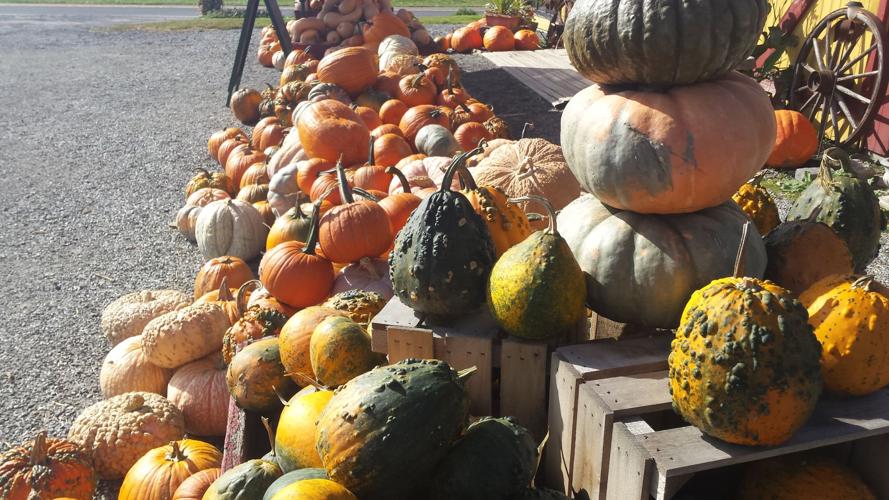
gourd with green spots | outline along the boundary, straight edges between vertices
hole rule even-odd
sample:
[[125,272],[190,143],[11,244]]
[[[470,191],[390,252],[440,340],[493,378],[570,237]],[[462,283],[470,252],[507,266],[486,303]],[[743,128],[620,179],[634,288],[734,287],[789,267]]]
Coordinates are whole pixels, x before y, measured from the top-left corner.
[[266,490],[283,473],[277,463],[259,459],[253,459],[234,467],[223,474],[212,483],[204,495],[203,500],[235,500],[261,498]]

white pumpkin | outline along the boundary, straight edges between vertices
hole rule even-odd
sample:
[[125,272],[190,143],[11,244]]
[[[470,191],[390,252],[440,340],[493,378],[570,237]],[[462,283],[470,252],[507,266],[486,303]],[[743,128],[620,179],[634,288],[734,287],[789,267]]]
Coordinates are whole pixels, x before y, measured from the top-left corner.
[[418,151],[428,156],[452,156],[461,149],[459,144],[452,132],[443,126],[435,124],[431,124],[420,129],[415,139],[415,146]]
[[271,178],[267,200],[270,205],[277,216],[283,215],[288,210],[294,206],[298,199],[299,191],[296,178],[298,173],[297,162],[293,162],[280,170]]
[[180,233],[190,242],[195,242],[195,229],[198,217],[203,207],[187,204],[180,208],[176,215],[176,219],[175,224]]
[[174,369],[221,350],[225,333],[231,325],[231,319],[223,306],[217,303],[198,303],[153,319],[143,330],[141,345],[143,353],[150,362],[160,367]]
[[272,59],[272,63],[275,69],[279,71],[283,70],[286,57],[283,51],[276,51],[273,55]]
[[390,52],[414,55],[419,55],[419,51],[417,45],[410,38],[400,35],[390,35],[383,39],[378,46],[378,55],[381,56],[385,53]]
[[236,199],[230,199],[213,202],[203,208],[197,220],[195,236],[199,249],[206,260],[222,256],[235,256],[247,261],[259,255],[265,244],[268,230],[259,211],[248,202]]
[[379,67],[380,71],[387,71],[395,73],[402,76],[417,74],[420,72],[419,66],[423,60],[418,56],[410,54],[403,54],[395,52],[385,52],[380,57]]
[[299,134],[294,132],[287,134],[279,149],[271,156],[267,163],[267,172],[270,178],[273,178],[278,171],[302,158],[297,157],[304,154],[302,146],[299,138]]
[[159,367],[150,362],[141,350],[141,335],[133,337],[129,337],[118,344],[108,353],[103,362],[100,373],[100,388],[104,398],[108,398],[129,392],[141,391],[155,393],[163,396],[167,395],[167,385],[173,375],[172,370]]
[[350,290],[363,290],[377,293],[387,300],[394,295],[390,279],[388,263],[384,260],[364,258],[343,268],[337,276],[330,295],[333,295]]

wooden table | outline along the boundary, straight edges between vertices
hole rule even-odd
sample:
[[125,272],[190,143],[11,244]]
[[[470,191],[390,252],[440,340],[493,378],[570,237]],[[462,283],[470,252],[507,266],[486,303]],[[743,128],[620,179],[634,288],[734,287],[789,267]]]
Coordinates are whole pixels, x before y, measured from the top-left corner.
[[511,75],[538,94],[555,107],[561,110],[576,93],[592,84],[573,68],[564,49],[544,49],[535,51],[482,52],[481,55]]

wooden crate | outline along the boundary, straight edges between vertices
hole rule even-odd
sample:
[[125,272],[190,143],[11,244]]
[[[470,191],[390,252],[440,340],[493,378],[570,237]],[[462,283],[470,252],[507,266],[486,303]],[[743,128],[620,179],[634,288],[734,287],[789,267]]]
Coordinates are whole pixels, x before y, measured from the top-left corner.
[[[261,416],[256,413],[244,411],[237,406],[231,397],[229,401],[227,426],[223,449],[222,470],[226,471],[250,459],[260,458],[271,450],[267,432],[261,421]],[[277,426],[278,414],[268,422],[274,430]]]
[[[580,490],[586,478],[575,473],[579,457],[585,465],[589,451],[588,444],[578,440],[578,411],[582,386],[591,382],[628,375],[641,374],[665,369],[672,336],[669,332],[648,331],[637,329],[635,335],[629,336],[628,327],[615,327],[613,323],[607,328],[624,331],[626,336],[618,340],[608,339],[558,348],[553,352],[550,369],[550,388],[548,408],[550,437],[545,452],[543,468],[548,486],[569,494],[573,490]],[[575,443],[584,443],[580,448]]]

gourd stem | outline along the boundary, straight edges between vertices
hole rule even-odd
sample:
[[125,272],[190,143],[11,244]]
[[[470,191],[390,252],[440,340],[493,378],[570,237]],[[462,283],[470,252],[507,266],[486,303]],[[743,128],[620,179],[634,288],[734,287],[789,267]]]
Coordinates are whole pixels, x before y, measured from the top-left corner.
[[822,186],[827,187],[833,182],[833,174],[832,169],[839,166],[839,169],[848,173],[853,173],[849,164],[849,158],[847,153],[843,150],[836,147],[832,147],[823,152],[819,175],[819,180]]
[[168,457],[175,462],[183,461],[187,459],[186,455],[182,451],[179,445],[179,441],[173,441],[170,443],[172,450]]
[[468,368],[458,371],[457,376],[460,381],[464,382],[472,375],[478,370],[476,365]]
[[444,179],[440,188],[439,187],[439,192],[445,192],[451,190],[451,186],[453,182],[454,176],[458,170],[464,166],[466,159],[481,152],[484,146],[480,146],[468,152],[463,153],[456,156],[446,171]]
[[[261,421],[266,431],[270,446],[270,451],[272,456],[276,456],[275,437],[270,425],[268,417],[262,416]],[[275,390],[275,391],[277,395],[277,390]]]
[[874,276],[870,275],[865,275],[859,277],[852,282],[851,287],[854,288],[860,288],[865,290],[869,292],[874,290],[874,285],[875,283]]
[[534,124],[529,122],[525,122],[523,126],[522,131],[520,137],[520,139],[525,139],[526,133],[529,129],[530,130],[534,129]]
[[258,280],[249,280],[241,285],[236,296],[236,305],[239,317],[244,315],[247,308],[247,293],[256,290],[262,286],[261,282]]
[[375,166],[375,150],[374,146],[375,144],[375,140],[373,136],[371,136],[369,142],[369,147],[367,164],[370,166]]
[[755,174],[748,182],[750,184],[755,187],[759,187],[762,181],[765,176],[766,172],[765,170],[761,170]]
[[222,302],[229,302],[235,300],[235,297],[232,295],[227,282],[227,277],[223,277],[219,287],[217,297],[217,301]]
[[385,171],[389,174],[397,177],[405,193],[411,193],[410,184],[408,180],[402,171],[396,167],[392,166],[393,167],[387,167]]
[[310,232],[305,246],[303,249],[303,253],[310,255],[315,255],[315,248],[317,244],[319,233],[319,224],[320,206],[326,196],[318,200],[313,205],[310,226]]
[[354,193],[367,199],[374,202],[379,202],[380,200],[379,198],[373,195],[367,191],[361,188],[356,187],[352,189]]
[[419,88],[421,79],[425,76],[423,72],[421,71],[411,82],[411,87],[417,89],[415,88]]
[[545,197],[534,195],[525,196],[507,199],[507,202],[511,204],[515,204],[523,202],[535,202],[544,206],[548,216],[548,227],[546,231],[549,234],[558,235],[556,219],[556,211],[550,202]]
[[349,204],[354,202],[351,190],[348,185],[344,167],[342,161],[342,154],[337,162],[336,167],[337,180],[339,187],[341,199],[343,204]]
[[194,172],[199,173],[201,173],[208,177],[210,176],[210,172],[206,169],[202,167],[198,167],[194,169]]
[[744,224],[739,246],[736,256],[733,271],[733,277],[737,278],[741,278],[744,272],[746,256],[746,245],[749,233],[751,222],[749,220]]
[[294,206],[294,213],[292,219],[301,219],[306,217],[302,210],[301,205],[303,194],[300,190],[296,194],[296,200]]
[[35,436],[30,455],[30,466],[43,465],[47,457],[47,446],[46,442],[47,434],[47,430],[42,430]]
[[460,179],[461,185],[463,185],[463,189],[466,190],[473,191],[478,189],[477,183],[475,181],[468,168],[463,164],[459,170],[458,174]]
[[464,112],[465,112],[471,115],[472,113],[471,111],[465,103],[466,102],[461,102],[457,104],[459,105],[458,106],[462,108]]

